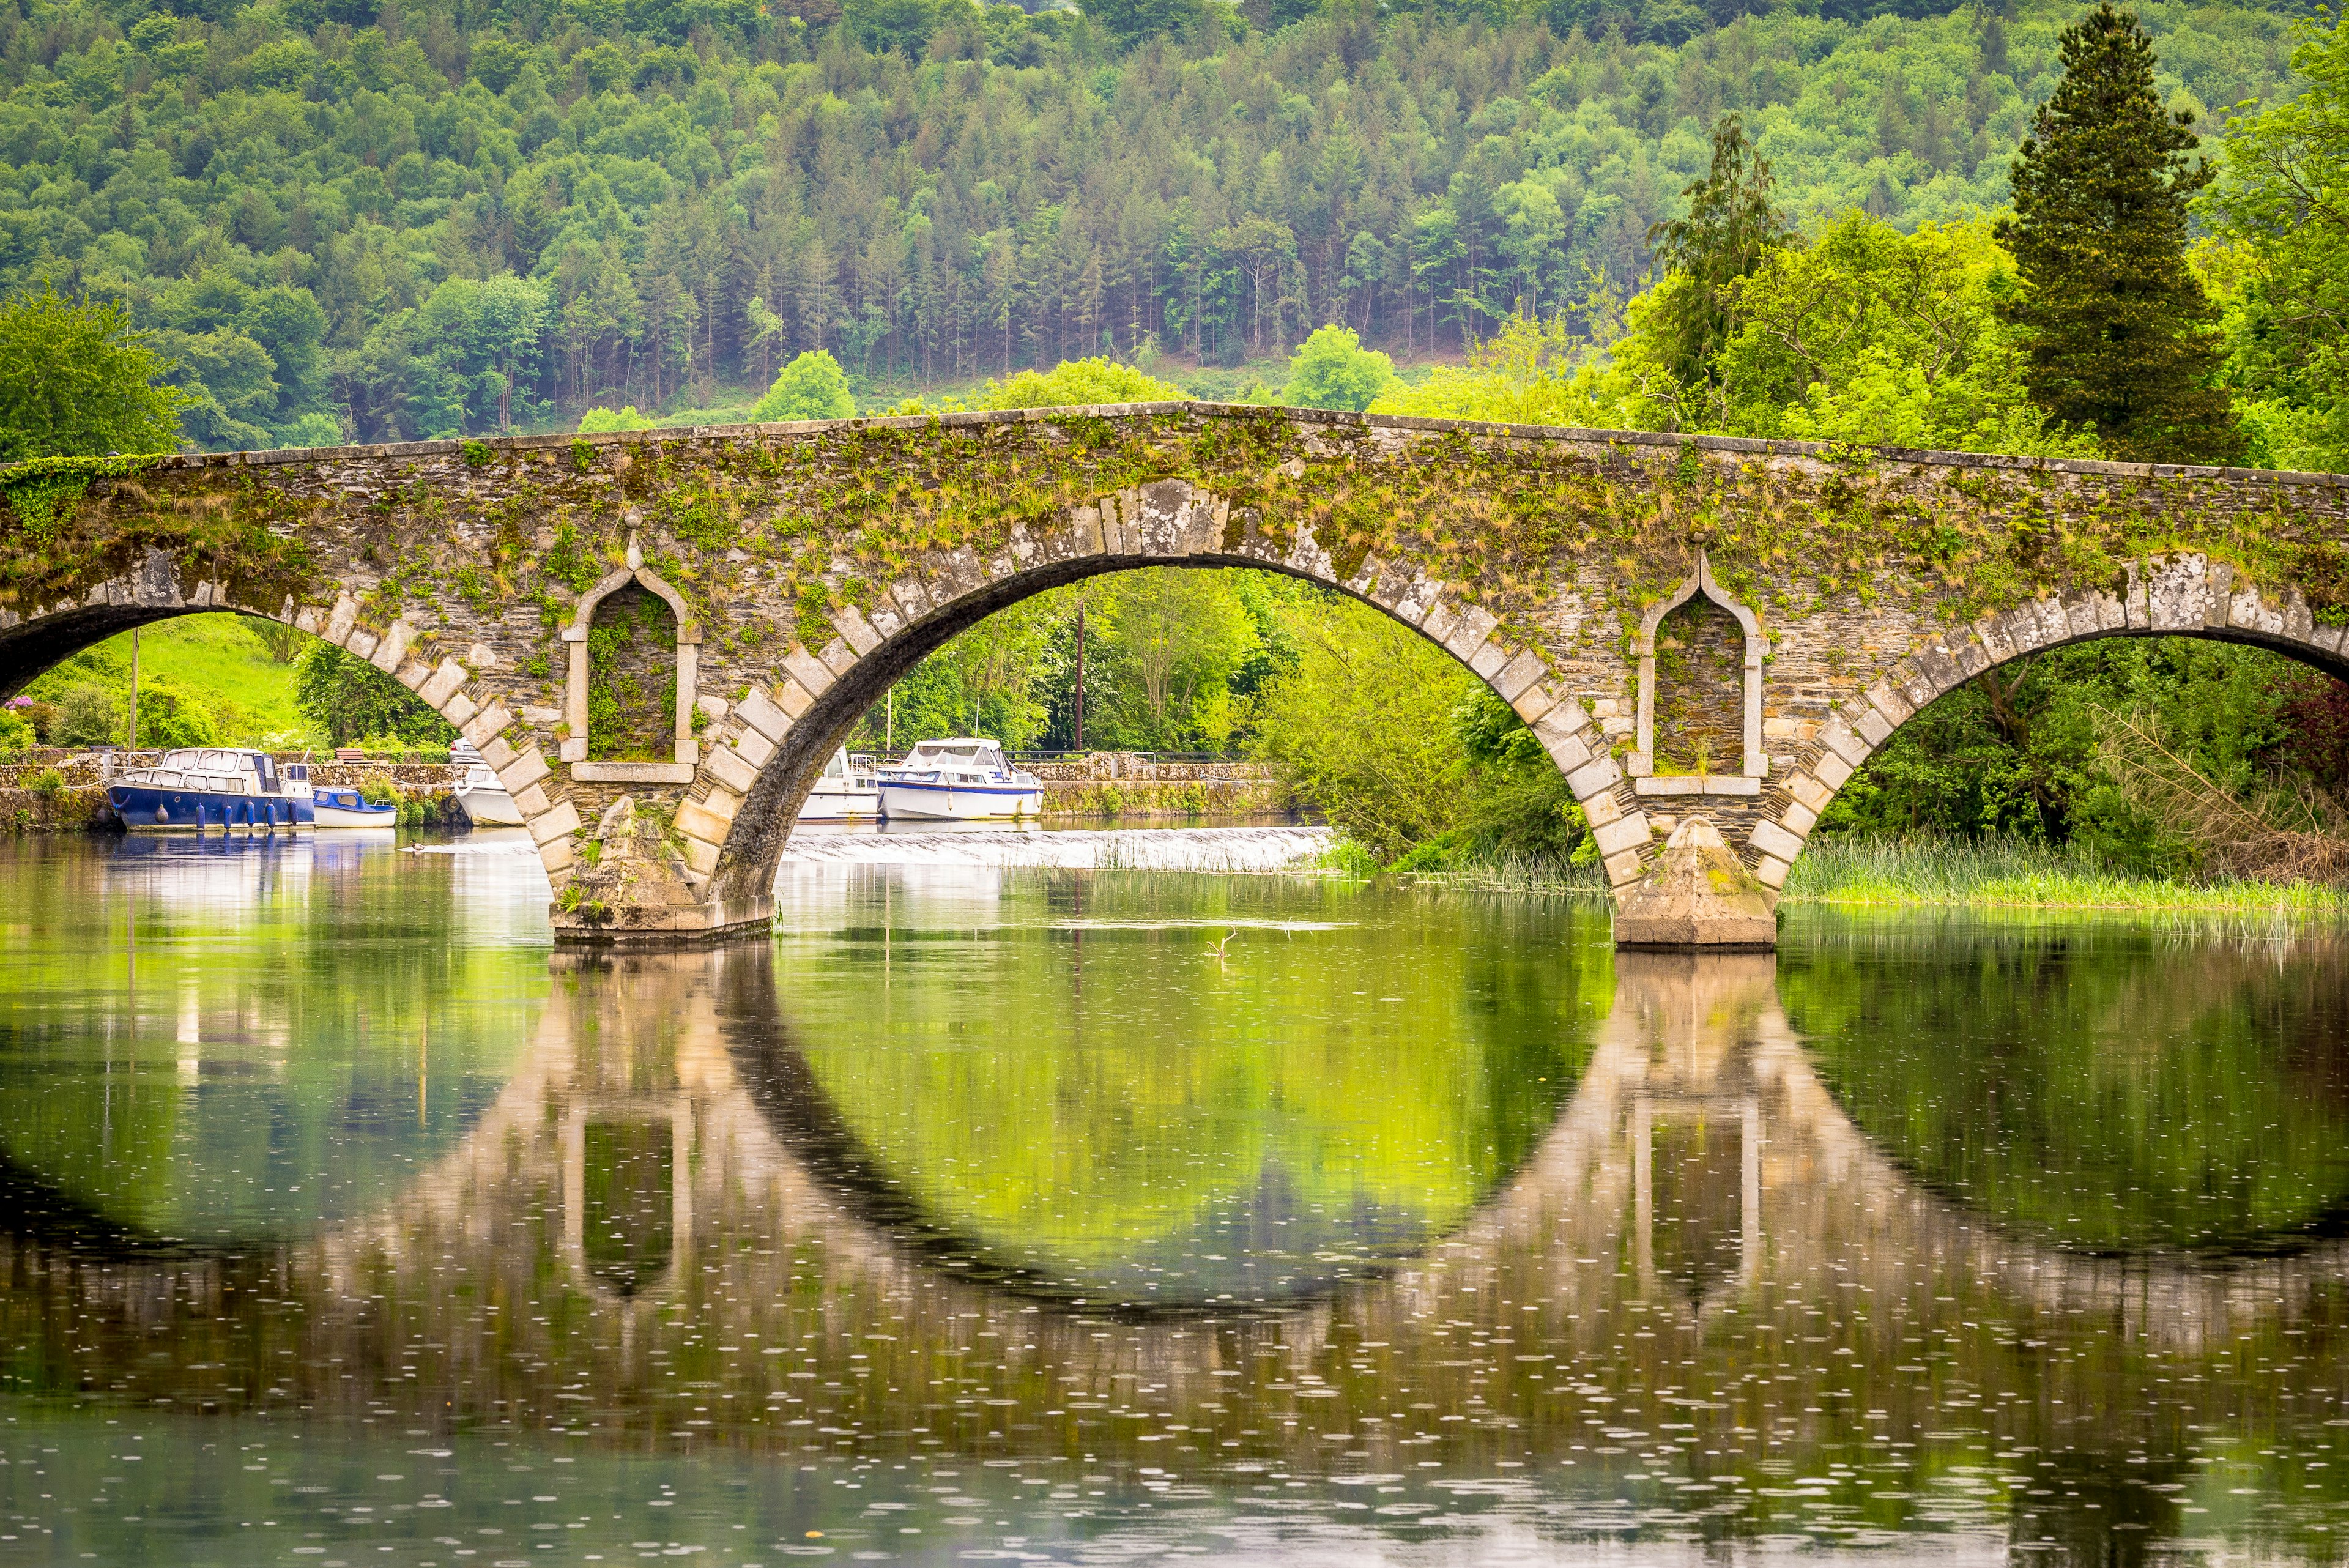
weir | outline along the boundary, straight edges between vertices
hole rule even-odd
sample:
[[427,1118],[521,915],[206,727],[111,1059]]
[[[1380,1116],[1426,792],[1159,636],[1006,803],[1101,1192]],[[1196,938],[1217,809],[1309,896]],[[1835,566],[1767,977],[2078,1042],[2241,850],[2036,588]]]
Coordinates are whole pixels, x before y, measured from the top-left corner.
[[[1375,606],[1450,651],[1512,704],[1553,757],[1588,818],[1619,906],[1649,878],[1670,836],[1698,821],[1718,836],[1739,908],[1619,931],[1619,940],[1752,947],[1811,829],[1854,770],[1915,711],[1961,681],[2033,649],[2100,636],[2190,634],[2269,646],[2341,675],[2349,621],[2349,492],[2342,476],[1925,452],[1177,403],[140,459],[49,460],[0,471],[0,696],[78,649],[140,623],[204,610],[267,616],[316,634],[394,674],[480,747],[521,806],[555,893],[551,917],[563,944],[678,946],[767,929],[777,860],[811,783],[855,720],[922,657],[987,615],[1045,588],[1140,566],[1248,566],[1308,577]],[[675,685],[655,727],[600,722],[603,659]],[[588,846],[624,794],[647,825],[609,860]]]

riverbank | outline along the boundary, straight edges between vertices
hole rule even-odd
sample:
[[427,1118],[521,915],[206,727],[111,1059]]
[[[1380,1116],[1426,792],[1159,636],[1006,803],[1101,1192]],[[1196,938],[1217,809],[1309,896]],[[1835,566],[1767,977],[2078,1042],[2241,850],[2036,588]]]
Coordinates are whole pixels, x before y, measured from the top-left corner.
[[[2064,848],[2005,838],[1981,841],[1895,840],[1824,836],[1813,839],[1795,864],[1780,905],[1859,908],[1942,908],[2316,916],[2349,915],[2349,889],[2243,879],[2187,879],[2134,875]],[[1472,891],[1522,892],[1604,898],[1608,889],[1598,867],[1537,861],[1507,861],[1454,867],[1440,872],[1406,874],[1413,885]],[[1356,847],[1340,843],[1323,857],[1323,868],[1344,874],[1376,874]]]
[[1824,836],[1813,840],[1795,864],[1781,903],[1884,908],[1940,906],[2008,909],[2316,915],[2349,914],[2349,890],[2306,883],[2287,884],[2245,879],[2184,879],[2131,875],[2070,850],[2015,840],[1904,841]]

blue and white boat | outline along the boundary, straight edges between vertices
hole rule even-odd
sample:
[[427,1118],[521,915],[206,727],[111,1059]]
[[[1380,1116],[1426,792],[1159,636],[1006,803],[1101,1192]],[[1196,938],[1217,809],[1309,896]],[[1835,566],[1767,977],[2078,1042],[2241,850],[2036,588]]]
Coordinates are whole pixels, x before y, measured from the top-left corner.
[[353,786],[313,785],[312,793],[316,826],[321,829],[395,829],[398,821],[397,808],[393,804],[369,802]]
[[126,828],[133,832],[272,832],[314,827],[315,814],[306,764],[291,763],[280,768],[268,753],[253,749],[205,747],[168,750],[153,766],[130,770],[109,785],[109,802]]
[[878,770],[881,813],[887,820],[1000,820],[1040,815],[1041,782],[1035,775],[1009,767],[999,742],[984,738],[954,738],[921,742],[900,763]]

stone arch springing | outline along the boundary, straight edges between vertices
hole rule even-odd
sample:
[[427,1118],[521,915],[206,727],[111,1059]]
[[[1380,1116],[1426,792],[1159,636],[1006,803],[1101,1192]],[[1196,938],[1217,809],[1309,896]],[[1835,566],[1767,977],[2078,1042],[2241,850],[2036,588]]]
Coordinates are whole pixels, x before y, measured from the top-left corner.
[[149,550],[131,569],[93,589],[82,604],[36,609],[30,616],[0,607],[0,694],[11,694],[60,659],[122,631],[189,614],[233,612],[288,624],[390,673],[478,749],[516,802],[550,877],[559,880],[573,862],[569,835],[581,825],[576,809],[566,800],[551,800],[544,786],[552,769],[536,745],[519,750],[505,739],[516,718],[485,680],[502,663],[495,651],[476,643],[459,655],[425,653],[413,625],[399,615],[379,630],[363,624],[361,601],[345,590],[329,604],[304,604],[288,596],[274,606],[256,603],[160,550]]
[[[701,629],[685,599],[659,576],[644,566],[637,542],[631,536],[625,566],[605,577],[578,600],[572,621],[562,631],[566,660],[564,715],[568,733],[560,742],[560,759],[570,766],[573,778],[585,782],[688,783],[693,779],[699,752],[693,729]],[[670,761],[610,761],[595,759],[591,753],[591,689],[595,675],[591,640],[600,609],[622,595],[644,595],[666,606],[674,625],[674,680],[669,742]]]
[[2154,558],[2131,565],[2118,592],[2083,590],[2042,598],[1927,639],[1889,674],[1839,707],[1783,784],[1784,796],[1751,831],[1749,857],[1758,879],[1774,891],[1781,888],[1822,813],[1852,775],[1908,720],[1940,696],[1984,671],[2032,652],[2105,637],[2190,636],[2259,646],[2289,655],[2338,679],[2349,679],[2349,626],[2318,624],[2302,594],[2290,589],[2278,600],[2240,578],[2231,566],[2198,553]]
[[[1769,644],[1754,612],[1727,593],[1713,577],[1706,555],[1700,550],[1694,572],[1671,594],[1651,607],[1641,621],[1632,646],[1638,663],[1635,747],[1625,764],[1640,797],[1758,794],[1770,766],[1763,743],[1763,664]],[[1659,642],[1667,623],[1702,604],[1715,607],[1735,624],[1740,638],[1738,685],[1729,698],[1734,753],[1715,758],[1670,754],[1661,750],[1658,731]],[[1713,762],[1735,763],[1735,772],[1712,766]]]
[[1309,531],[1267,530],[1252,518],[1234,520],[1229,503],[1184,480],[1138,486],[1066,511],[1046,524],[1016,524],[1002,546],[983,556],[967,545],[936,553],[859,604],[836,604],[828,614],[835,636],[819,647],[792,646],[771,682],[756,684],[723,707],[691,792],[676,815],[690,874],[703,890],[712,922],[756,919],[766,908],[776,864],[800,802],[841,736],[920,657],[985,616],[1040,591],[1104,573],[1156,565],[1268,569],[1310,579],[1372,605],[1451,652],[1514,708],[1541,741],[1591,823],[1611,885],[1619,889],[1640,877],[1650,827],[1601,732],[1544,654],[1502,635],[1499,618],[1462,590],[1412,563],[1365,559],[1343,571]]

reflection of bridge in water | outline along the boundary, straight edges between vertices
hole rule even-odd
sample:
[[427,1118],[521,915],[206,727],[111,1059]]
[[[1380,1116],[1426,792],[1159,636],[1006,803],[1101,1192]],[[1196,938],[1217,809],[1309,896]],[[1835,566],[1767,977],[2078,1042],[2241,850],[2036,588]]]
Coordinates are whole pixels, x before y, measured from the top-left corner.
[[[2223,1268],[2185,1257],[2095,1258],[2010,1235],[1911,1179],[1851,1124],[1813,1073],[1779,1008],[1771,957],[1619,956],[1615,1005],[1568,1106],[1531,1158],[1467,1224],[1398,1271],[1297,1302],[1119,1317],[969,1272],[937,1245],[874,1222],[873,1199],[816,1171],[767,1103],[776,992],[763,949],[640,957],[561,976],[525,1065],[461,1140],[388,1210],[270,1255],[96,1262],[18,1240],[0,1324],[47,1350],[40,1379],[205,1408],[305,1407],[440,1430],[453,1422],[711,1438],[770,1447],[968,1442],[1092,1452],[1164,1440],[1178,1449],[1300,1451],[1340,1434],[1375,1455],[1540,1428],[1576,1437],[1670,1389],[1677,1420],[1732,1452],[1803,1440],[1906,1440],[1960,1423],[2090,1447],[2153,1445],[2179,1423],[2223,1418],[2226,1399],[2169,1380],[2204,1356],[2278,1344],[2337,1290],[2345,1267],[2337,1243]],[[2095,1358],[2044,1348],[2089,1321],[2109,1334]]]

